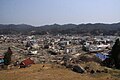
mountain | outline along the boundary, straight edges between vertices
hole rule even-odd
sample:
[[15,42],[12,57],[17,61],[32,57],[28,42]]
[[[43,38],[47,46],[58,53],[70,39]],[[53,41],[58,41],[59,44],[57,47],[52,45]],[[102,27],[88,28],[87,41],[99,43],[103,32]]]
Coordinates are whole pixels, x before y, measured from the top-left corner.
[[108,24],[98,23],[94,24],[88,23],[90,24],[78,24],[80,25],[72,24],[67,24],[61,25],[57,24],[49,25],[39,26],[37,27],[25,24],[17,24],[19,25],[11,24],[6,25],[4,24],[0,24],[0,34],[39,34],[41,35],[49,33],[50,34],[81,34],[88,35],[86,34],[98,35],[102,34],[107,35],[120,35],[120,23]]
[[16,34],[23,33],[23,34],[27,33],[34,28],[33,26],[24,24],[14,25],[16,24],[10,24],[6,25],[0,24],[0,34]]

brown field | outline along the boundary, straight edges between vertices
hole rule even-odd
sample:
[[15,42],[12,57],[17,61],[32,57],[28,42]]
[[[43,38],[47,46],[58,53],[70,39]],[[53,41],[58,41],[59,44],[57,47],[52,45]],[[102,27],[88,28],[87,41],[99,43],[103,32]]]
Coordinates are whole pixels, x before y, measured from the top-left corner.
[[63,67],[58,65],[46,64],[44,64],[44,68],[43,66],[42,68],[43,64],[34,64],[36,65],[32,65],[31,67],[20,69],[4,70],[0,71],[0,80],[120,80],[120,71],[116,71],[116,70],[110,72],[111,74],[106,73],[102,74],[101,73],[97,74],[90,74],[86,73],[82,74],[77,73]]

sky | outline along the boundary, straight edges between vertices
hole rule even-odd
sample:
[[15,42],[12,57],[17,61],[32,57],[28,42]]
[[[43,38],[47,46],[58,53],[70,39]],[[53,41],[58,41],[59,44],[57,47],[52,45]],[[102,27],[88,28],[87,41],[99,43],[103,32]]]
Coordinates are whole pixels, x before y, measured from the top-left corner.
[[71,23],[75,24],[88,23],[115,23],[120,22],[120,0],[0,0],[0,24],[28,24],[37,26],[40,25],[47,25],[56,23],[59,24],[66,24]]

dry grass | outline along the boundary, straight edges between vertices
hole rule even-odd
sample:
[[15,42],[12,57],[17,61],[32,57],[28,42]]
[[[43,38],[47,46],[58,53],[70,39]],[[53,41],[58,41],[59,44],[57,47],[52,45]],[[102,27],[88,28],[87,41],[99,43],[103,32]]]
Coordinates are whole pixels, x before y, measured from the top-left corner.
[[6,70],[4,70],[0,71],[0,80],[119,80],[119,78],[112,78],[110,74],[98,74],[94,75],[88,74],[82,74],[76,73],[70,70],[60,66],[56,65],[48,64],[44,64],[44,66],[43,68],[43,64],[36,64],[34,65],[33,65],[30,67],[22,69]]

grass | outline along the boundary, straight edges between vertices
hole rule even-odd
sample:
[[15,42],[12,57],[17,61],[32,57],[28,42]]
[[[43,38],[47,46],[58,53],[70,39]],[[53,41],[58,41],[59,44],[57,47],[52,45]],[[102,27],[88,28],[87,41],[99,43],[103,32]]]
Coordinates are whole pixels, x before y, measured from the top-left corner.
[[[115,79],[111,78],[111,75],[109,74],[110,75],[106,74],[107,75],[100,74],[92,75],[85,73],[87,74],[82,74],[76,73],[70,70],[65,68],[58,65],[47,64],[34,64],[36,65],[32,65],[31,67],[21,69],[5,70],[0,71],[0,80],[108,80],[106,79],[110,80],[114,79],[113,80]],[[118,79],[117,79],[115,80],[120,80]],[[44,67],[42,66],[44,65]],[[115,71],[114,73],[116,73]]]

